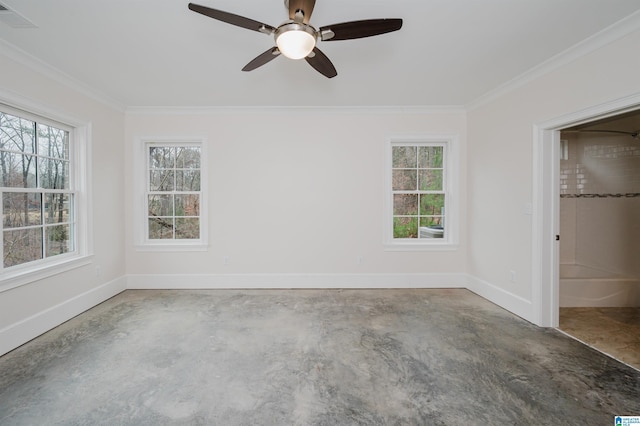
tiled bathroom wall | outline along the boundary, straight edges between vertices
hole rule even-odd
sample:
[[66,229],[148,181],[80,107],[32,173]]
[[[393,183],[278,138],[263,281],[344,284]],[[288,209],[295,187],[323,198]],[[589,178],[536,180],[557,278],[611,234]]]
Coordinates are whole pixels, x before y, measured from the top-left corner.
[[627,135],[611,133],[583,132],[577,133],[562,133],[562,157],[560,167],[560,230],[561,234],[560,263],[575,263],[633,277],[640,277],[640,140]]
[[560,192],[563,198],[632,197],[640,197],[640,139],[635,139],[625,135],[597,135],[582,134],[577,136],[563,137],[563,143],[568,143],[567,160],[561,160],[560,179]]

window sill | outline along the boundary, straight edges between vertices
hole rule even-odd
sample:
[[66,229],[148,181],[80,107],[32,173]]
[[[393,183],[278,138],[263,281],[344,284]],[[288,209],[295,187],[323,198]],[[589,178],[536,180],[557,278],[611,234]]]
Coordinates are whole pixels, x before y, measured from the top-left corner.
[[174,242],[169,244],[152,244],[152,243],[141,245],[136,245],[135,247],[136,251],[141,252],[200,252],[208,250],[208,244],[203,243],[199,243],[179,244]]
[[432,241],[398,242],[389,242],[384,244],[384,251],[403,251],[407,252],[412,251],[453,251],[458,250],[460,244],[443,241]]
[[0,293],[23,285],[53,276],[90,264],[93,255],[85,255],[79,256],[66,257],[63,259],[57,259],[41,263],[36,266],[21,265],[14,270],[3,273],[0,277]]

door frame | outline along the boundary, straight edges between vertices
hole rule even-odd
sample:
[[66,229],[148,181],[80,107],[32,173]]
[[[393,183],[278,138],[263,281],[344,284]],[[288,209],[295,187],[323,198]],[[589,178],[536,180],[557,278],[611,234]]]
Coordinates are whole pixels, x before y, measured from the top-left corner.
[[559,242],[555,239],[559,232],[559,200],[560,130],[570,127],[640,109],[640,92],[633,95],[581,110],[539,123],[533,124],[533,192],[532,255],[532,292],[533,322],[542,327],[559,327]]

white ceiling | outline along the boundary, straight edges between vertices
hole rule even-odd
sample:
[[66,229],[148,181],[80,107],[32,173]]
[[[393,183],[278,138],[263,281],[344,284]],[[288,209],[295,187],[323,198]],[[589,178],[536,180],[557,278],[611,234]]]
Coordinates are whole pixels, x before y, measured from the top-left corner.
[[[338,71],[338,77],[327,79],[311,68],[304,60],[294,61],[281,57],[252,72],[242,72],[241,67],[274,44],[272,37],[223,23],[188,10],[188,1],[168,0],[0,0],[1,4],[17,12],[35,24],[36,28],[14,28],[0,21],[0,37],[9,45],[25,52],[99,94],[124,106],[166,107],[245,106],[421,106],[466,105],[542,63],[635,13],[640,14],[639,0],[318,0],[311,21],[315,27],[352,20],[376,18],[402,18],[405,26],[398,32],[359,40],[319,42],[319,47],[332,61]],[[282,0],[192,0],[199,4],[233,13],[276,26],[288,17]]]

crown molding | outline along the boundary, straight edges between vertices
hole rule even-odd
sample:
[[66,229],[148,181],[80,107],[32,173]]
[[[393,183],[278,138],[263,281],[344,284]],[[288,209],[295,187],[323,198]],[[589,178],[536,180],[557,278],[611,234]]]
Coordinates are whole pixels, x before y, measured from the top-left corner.
[[0,39],[0,55],[5,56],[22,65],[51,79],[77,92],[107,106],[120,112],[124,112],[126,108],[124,104],[104,94],[97,91],[86,84],[41,60],[4,40]]
[[474,100],[464,106],[467,111],[471,111],[507,94],[528,83],[594,51],[620,39],[636,31],[640,30],[640,11],[638,11],[615,23],[554,56],[511,80],[503,84]]
[[463,106],[453,105],[431,106],[425,105],[423,106],[219,106],[189,107],[169,106],[165,107],[145,106],[132,106],[126,108],[126,114],[137,115],[185,115],[243,113],[252,114],[285,113],[289,114],[296,113],[357,114],[414,114],[418,115],[425,114],[463,114],[467,112]]

